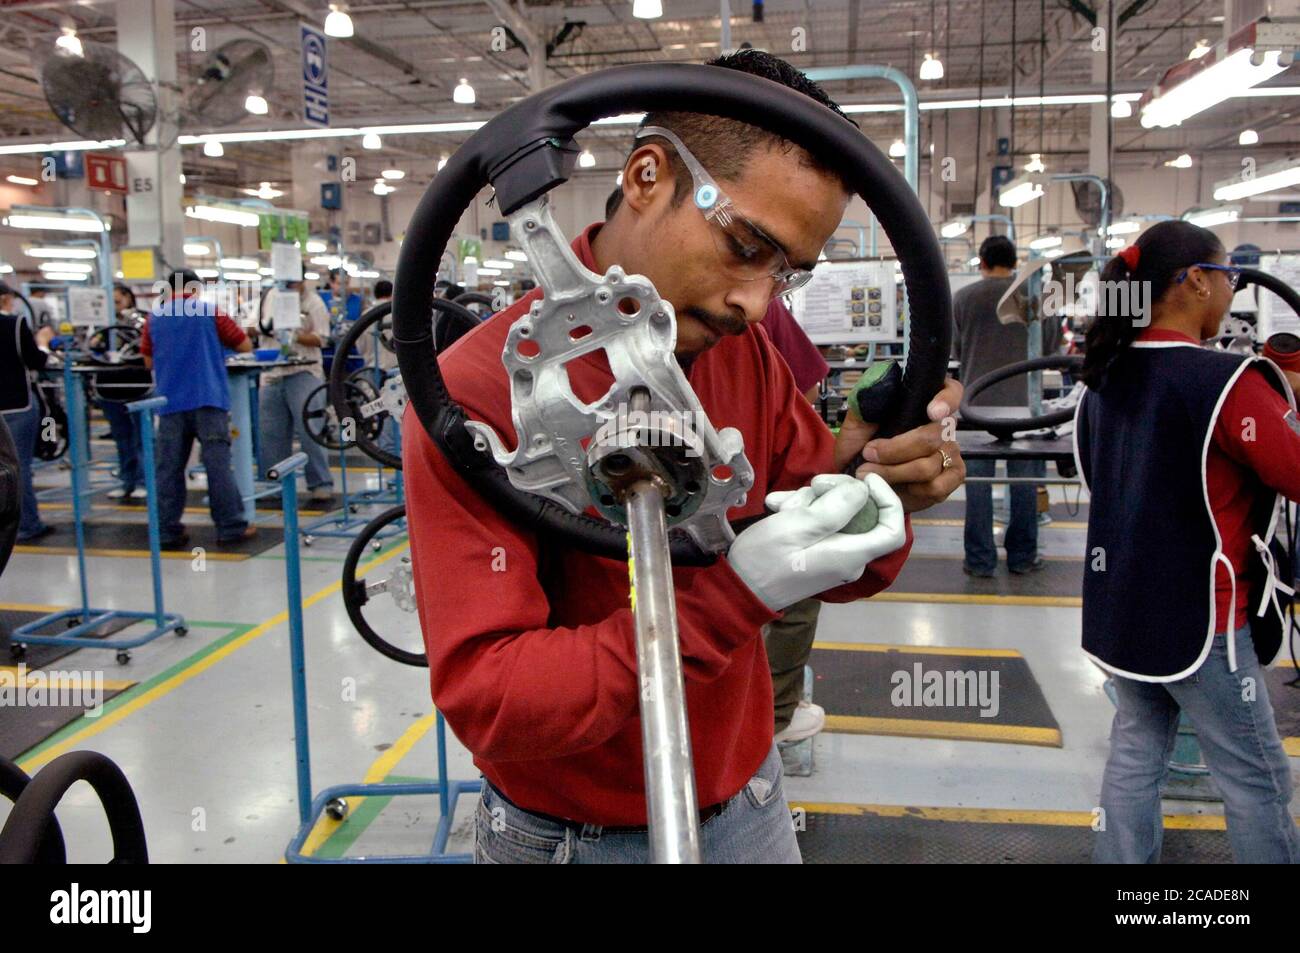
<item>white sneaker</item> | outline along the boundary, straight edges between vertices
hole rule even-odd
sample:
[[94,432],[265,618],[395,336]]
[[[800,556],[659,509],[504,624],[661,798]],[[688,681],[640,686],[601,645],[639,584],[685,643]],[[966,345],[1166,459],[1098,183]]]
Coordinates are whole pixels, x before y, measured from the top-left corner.
[[798,741],[812,737],[823,730],[825,723],[825,711],[821,706],[801,699],[794,710],[791,721],[787,727],[775,735],[774,741],[779,744]]
[[142,487],[138,487],[133,489],[129,496],[133,500],[143,500],[147,499],[147,491]]
[[107,492],[106,497],[113,500],[120,500],[126,498],[127,494],[125,490],[121,487],[118,487]]

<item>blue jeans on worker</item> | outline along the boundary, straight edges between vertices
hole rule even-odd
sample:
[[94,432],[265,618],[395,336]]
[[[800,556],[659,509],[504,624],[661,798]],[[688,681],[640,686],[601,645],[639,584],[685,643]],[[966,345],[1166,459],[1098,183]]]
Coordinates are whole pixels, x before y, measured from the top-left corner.
[[1289,810],[1292,787],[1289,760],[1280,740],[1264,677],[1247,625],[1236,632],[1236,672],[1229,672],[1225,634],[1216,634],[1207,660],[1193,675],[1175,682],[1151,683],[1115,676],[1117,707],[1112,726],[1100,802],[1102,811],[1093,858],[1098,863],[1158,863],[1163,833],[1160,788],[1175,746],[1181,709],[1195,729],[1206,764],[1223,797],[1227,832],[1234,858],[1238,863],[1300,863],[1300,834]]
[[[965,520],[965,567],[974,573],[991,573],[997,568],[998,556],[993,531],[993,511],[992,484],[967,482],[965,486],[966,505]],[[1028,569],[1038,556],[1038,519],[1036,484],[1011,484],[1008,488],[1010,499],[1010,515],[1004,540],[1009,568],[1016,570]],[[1009,477],[1045,477],[1046,469],[1044,461],[1008,460],[1007,467]],[[995,461],[984,459],[966,460],[967,476],[993,477],[995,473]]]
[[219,543],[238,540],[247,527],[241,494],[235,482],[231,461],[230,417],[227,410],[211,407],[201,407],[196,409],[160,415],[156,442],[158,511],[161,537],[164,544],[174,543],[183,537],[182,517],[186,500],[185,472],[194,440],[199,440],[201,461],[206,473],[210,514],[215,525]]
[[332,488],[333,482],[326,449],[307,433],[302,417],[303,408],[311,392],[321,385],[322,381],[308,372],[302,372],[263,381],[260,386],[259,411],[260,446],[259,451],[259,468],[265,480],[268,469],[292,455],[293,438],[296,433],[301,450],[307,455],[305,474],[308,491],[320,488]]
[[[605,864],[650,862],[647,832],[604,828],[598,825],[567,824],[523,810],[509,802],[486,779],[476,815],[474,863],[488,864],[537,863]],[[721,812],[705,821],[699,830],[702,859],[708,863],[729,864],[801,863],[801,859],[789,807],[783,791],[781,758],[774,744],[763,764],[740,792],[730,799]]]
[[21,507],[19,529],[17,539],[20,543],[43,531],[45,527],[40,518],[33,482],[33,459],[41,422],[40,406],[34,400],[27,410],[4,412],[3,416],[15,444],[20,468],[21,490]]
[[124,490],[128,492],[144,485],[144,476],[141,468],[142,442],[140,431],[140,416],[127,410],[124,403],[112,401],[101,401],[100,406],[109,425],[112,438],[116,447],[119,465],[118,476]]

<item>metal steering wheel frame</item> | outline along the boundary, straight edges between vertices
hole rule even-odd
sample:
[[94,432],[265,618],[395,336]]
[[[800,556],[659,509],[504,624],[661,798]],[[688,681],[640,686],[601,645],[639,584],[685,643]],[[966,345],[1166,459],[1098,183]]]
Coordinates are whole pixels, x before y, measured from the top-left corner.
[[[627,558],[626,529],[515,486],[502,459],[528,460],[505,457],[481,424],[471,433],[464,411],[448,391],[433,355],[433,330],[428,310],[439,262],[460,218],[484,186],[492,185],[500,212],[510,219],[516,240],[533,231],[550,234],[544,223],[546,193],[568,179],[579,151],[572,137],[598,119],[624,113],[668,108],[727,117],[756,124],[804,147],[839,172],[874,213],[899,253],[911,310],[910,355],[898,403],[881,431],[889,435],[926,422],[925,407],[943,384],[951,338],[951,302],[945,262],[925,211],[892,162],[851,123],[800,93],[773,82],[731,70],[682,64],[622,66],[574,78],[515,104],[479,129],[451,158],[424,194],[409,224],[395,276],[394,337],[409,399],[426,431],[448,460],[507,517],[592,554],[619,559]],[[642,335],[675,341],[675,316],[646,279],[613,269],[603,278],[582,270],[589,298],[604,290],[616,302],[627,295],[636,299],[648,324]],[[679,531],[669,534],[673,563],[704,566],[716,560],[719,550]],[[571,249],[555,240],[541,266],[552,268],[552,281],[539,281],[543,288],[555,287],[555,270],[574,272]],[[512,329],[506,352],[517,356],[521,328],[531,334],[530,318],[554,307],[542,299]],[[713,453],[744,455],[739,436],[702,434]],[[696,399],[690,394],[651,394],[659,402]],[[744,497],[732,492],[721,503]],[[540,478],[533,488],[547,489]]]

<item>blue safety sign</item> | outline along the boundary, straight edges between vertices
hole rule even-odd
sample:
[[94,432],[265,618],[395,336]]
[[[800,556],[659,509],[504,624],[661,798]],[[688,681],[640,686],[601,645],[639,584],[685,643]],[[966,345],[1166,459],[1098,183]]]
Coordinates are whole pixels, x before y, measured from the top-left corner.
[[320,126],[329,126],[328,81],[328,72],[326,38],[322,32],[307,24],[300,24],[301,34],[301,52],[303,103],[303,118],[307,123]]

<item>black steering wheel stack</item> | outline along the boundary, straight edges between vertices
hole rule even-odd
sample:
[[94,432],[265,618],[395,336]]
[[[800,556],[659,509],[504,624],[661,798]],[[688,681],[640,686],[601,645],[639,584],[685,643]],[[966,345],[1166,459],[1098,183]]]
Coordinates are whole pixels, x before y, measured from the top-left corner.
[[[483,188],[491,184],[500,213],[508,216],[567,180],[579,152],[573,136],[597,119],[618,114],[671,108],[754,123],[807,149],[840,173],[876,216],[900,257],[911,311],[909,358],[898,400],[882,423],[883,433],[896,433],[926,421],[926,406],[943,384],[951,337],[951,303],[946,265],[925,210],[891,161],[852,124],[803,94],[766,79],[717,67],[671,64],[617,67],[577,77],[521,101],[486,123],[454,154],[426,191],[412,218],[398,259],[393,310],[394,337],[408,397],[427,433],[443,454],[499,509],[516,522],[565,539],[568,544],[597,555],[626,559],[626,530],[599,519],[570,513],[549,501],[515,488],[487,450],[477,451],[465,425],[466,415],[448,391],[437,365],[430,308],[439,263],[460,218]],[[716,559],[679,530],[671,532],[670,547],[675,564],[705,565]]]

